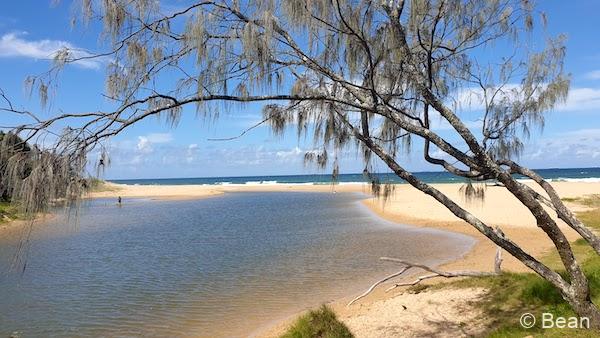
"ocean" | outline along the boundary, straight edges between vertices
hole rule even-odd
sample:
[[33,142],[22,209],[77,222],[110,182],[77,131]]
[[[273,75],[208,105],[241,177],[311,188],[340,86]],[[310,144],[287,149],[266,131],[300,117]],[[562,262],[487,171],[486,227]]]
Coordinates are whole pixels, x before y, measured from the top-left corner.
[[[136,179],[124,179],[108,180],[114,183],[148,185],[216,185],[239,184],[253,185],[260,184],[304,184],[308,185],[323,184],[332,184],[332,177],[330,174],[313,174],[309,175],[294,175],[260,176],[215,177],[180,178]],[[556,169],[540,169],[534,170],[546,179],[550,181],[570,181],[593,182],[600,182],[600,167],[596,168],[578,168]],[[427,183],[449,183],[464,182],[463,178],[455,176],[447,172],[416,172],[416,176]],[[342,174],[338,176],[336,183],[342,184],[347,183],[366,182],[365,177],[361,174]],[[376,174],[381,183],[390,183],[403,184],[407,183],[392,173]],[[522,179],[524,178],[516,174],[517,178]]]

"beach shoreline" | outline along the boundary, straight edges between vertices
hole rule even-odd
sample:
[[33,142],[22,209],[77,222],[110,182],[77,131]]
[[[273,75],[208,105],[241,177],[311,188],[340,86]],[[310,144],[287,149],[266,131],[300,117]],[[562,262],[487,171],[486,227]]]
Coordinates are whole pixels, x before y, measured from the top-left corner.
[[[90,194],[89,198],[132,198],[143,197],[157,199],[189,199],[206,198],[232,192],[322,192],[326,193],[349,192],[358,192],[369,196],[361,202],[372,212],[383,219],[396,223],[441,230],[470,236],[476,240],[472,248],[462,256],[440,266],[440,268],[450,270],[469,270],[492,271],[497,248],[492,242],[468,224],[458,219],[446,209],[428,196],[406,184],[395,185],[394,192],[386,199],[372,197],[369,185],[363,183],[334,185],[263,184],[199,185],[127,185],[107,183],[109,190]],[[534,256],[547,254],[553,247],[551,242],[536,225],[534,219],[525,207],[502,187],[494,186],[486,187],[485,202],[468,202],[463,199],[459,190],[461,183],[442,183],[432,185],[447,195],[489,225],[500,228],[506,235]],[[356,295],[349,295],[330,304],[336,311],[342,320],[352,323],[351,328],[356,331],[365,330],[369,322],[373,322],[374,308],[384,311],[402,311],[387,305],[382,308],[382,304],[393,303],[392,299],[399,296],[406,297],[401,289],[388,293],[382,291],[384,286],[349,308],[344,305]],[[552,182],[553,186],[563,198],[571,198],[600,193],[600,182]],[[288,318],[275,320],[267,326],[258,328],[251,336],[257,337],[278,337],[297,315]],[[530,271],[523,264],[504,252],[502,270],[517,272]],[[569,240],[576,240],[579,235],[557,219],[558,224],[564,229]],[[435,297],[452,299],[458,295],[447,293]],[[581,206],[571,204],[572,211],[581,211]],[[543,192],[531,182],[524,182],[538,191]],[[427,283],[439,283],[444,279],[434,279]],[[428,305],[421,304],[425,311]]]

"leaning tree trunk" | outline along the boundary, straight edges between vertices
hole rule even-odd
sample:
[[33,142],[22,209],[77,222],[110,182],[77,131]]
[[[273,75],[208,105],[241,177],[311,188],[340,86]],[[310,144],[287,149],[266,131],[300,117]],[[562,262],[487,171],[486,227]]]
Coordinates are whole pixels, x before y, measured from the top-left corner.
[[559,286],[559,290],[564,298],[571,306],[580,318],[584,317],[589,319],[590,328],[600,329],[600,310],[597,305],[592,302],[590,297],[589,282],[577,261],[570,245],[566,237],[557,224],[542,207],[531,193],[524,186],[519,184],[510,174],[503,172],[498,175],[498,180],[504,184],[508,191],[512,193],[523,205],[527,207],[536,219],[538,225],[547,235],[552,241],[570,278],[570,284],[567,286]]
[[497,177],[520,202],[527,207],[536,219],[538,225],[548,236],[553,242],[559,253],[562,262],[570,277],[570,284],[562,276],[527,253],[515,243],[483,222],[433,187],[421,181],[397,163],[395,159],[371,139],[361,134],[357,129],[351,128],[358,139],[381,159],[385,162],[388,167],[398,176],[406,181],[414,187],[434,198],[456,216],[464,220],[535,272],[558,289],[562,296],[570,305],[580,318],[584,317],[589,319],[589,327],[595,329],[600,329],[600,309],[590,300],[589,285],[587,278],[583,273],[575,257],[567,239],[554,221],[528,191],[522,187],[508,174],[496,167],[498,171]]
[[600,311],[597,306],[589,299],[585,300],[580,300],[573,302],[569,301],[569,303],[574,310],[580,318],[589,318],[589,329],[600,330]]
[[497,163],[510,167],[512,173],[517,173],[529,178],[538,184],[549,196],[549,206],[556,211],[559,218],[576,231],[593,247],[597,254],[600,254],[600,238],[590,229],[585,226],[564,204],[560,197],[550,183],[543,179],[543,177],[531,170],[523,167],[511,160],[502,160]]

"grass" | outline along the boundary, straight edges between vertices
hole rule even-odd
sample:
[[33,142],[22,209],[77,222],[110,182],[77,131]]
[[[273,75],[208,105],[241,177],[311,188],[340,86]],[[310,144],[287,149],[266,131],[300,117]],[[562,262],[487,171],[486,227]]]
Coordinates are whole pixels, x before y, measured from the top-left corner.
[[600,231],[600,194],[593,194],[585,197],[579,198],[563,198],[562,200],[567,202],[576,203],[587,207],[592,209],[586,211],[577,213],[578,218],[585,224],[589,227],[595,230]]
[[[9,222],[13,220],[23,219],[27,219],[27,216],[19,212],[18,208],[9,202],[4,200],[0,199],[0,224]],[[90,191],[94,192],[111,191],[115,191],[116,189],[108,185],[105,181],[95,178],[90,178],[87,182]]]
[[[465,279],[450,284],[456,287],[483,287],[490,291],[476,304],[482,311],[485,318],[490,318],[488,337],[523,337],[531,335],[538,337],[563,337],[567,335],[571,337],[597,337],[599,333],[581,329],[543,329],[540,324],[542,313],[551,313],[555,317],[572,317],[576,315],[554,287],[537,275],[532,273],[506,273],[496,277],[486,277]],[[573,243],[573,248],[589,279],[592,298],[596,304],[600,304],[600,259],[586,243],[580,241]],[[518,321],[523,313],[533,313],[538,321],[532,329],[524,329]],[[558,254],[550,254],[542,260],[550,266],[558,269],[560,264]],[[447,284],[440,287],[448,287]]]
[[580,204],[588,207],[595,208],[600,208],[600,194],[591,194],[593,195],[588,195],[583,197],[569,198],[562,198],[562,200],[566,202],[570,202]]
[[89,191],[93,192],[112,191],[113,189],[108,186],[105,181],[97,178],[90,178],[86,180],[89,187]]
[[19,215],[18,211],[16,207],[7,202],[2,201],[1,203],[0,201],[0,223],[4,223],[13,220],[20,218]]
[[596,208],[588,211],[578,213],[578,218],[585,224],[589,227],[595,230],[600,231],[600,208]]
[[294,324],[280,337],[282,338],[349,338],[354,337],[345,324],[338,320],[335,314],[330,308],[323,304],[319,309],[310,311],[306,314],[298,318]]
[[[487,336],[497,338],[506,338],[531,336],[540,337],[598,337],[598,332],[582,329],[543,329],[540,323],[542,313],[550,313],[557,317],[572,317],[576,315],[553,286],[534,273],[507,273],[495,277],[484,277],[464,279],[450,283],[429,286],[433,288],[454,287],[482,287],[488,290],[487,295],[475,304],[482,310],[485,318],[491,319]],[[600,304],[600,258],[582,238],[572,243],[572,247],[576,256],[589,280],[592,299],[596,304]],[[593,195],[584,198],[568,199],[563,200],[584,205],[593,209],[578,213],[579,219],[588,226],[596,230],[600,230],[600,195]],[[543,262],[560,273],[565,274],[558,253],[554,252],[542,258]],[[532,328],[528,329],[523,328],[519,322],[521,315],[528,312],[535,315],[537,324]]]

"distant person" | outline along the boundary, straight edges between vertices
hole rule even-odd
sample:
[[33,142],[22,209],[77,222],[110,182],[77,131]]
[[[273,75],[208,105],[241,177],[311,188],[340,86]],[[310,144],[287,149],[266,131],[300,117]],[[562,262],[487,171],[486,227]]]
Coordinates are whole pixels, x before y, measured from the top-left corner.
[[122,204],[122,200],[121,196],[118,196],[118,205],[121,206]]

